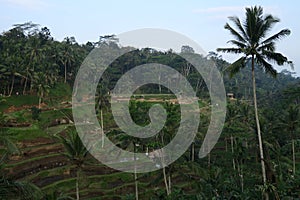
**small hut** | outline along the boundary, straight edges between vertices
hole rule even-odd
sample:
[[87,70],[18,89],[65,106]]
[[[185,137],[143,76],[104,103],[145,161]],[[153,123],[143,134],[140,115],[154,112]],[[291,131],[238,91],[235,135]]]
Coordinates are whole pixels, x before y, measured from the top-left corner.
[[227,97],[231,100],[235,100],[234,95],[233,93],[227,93]]

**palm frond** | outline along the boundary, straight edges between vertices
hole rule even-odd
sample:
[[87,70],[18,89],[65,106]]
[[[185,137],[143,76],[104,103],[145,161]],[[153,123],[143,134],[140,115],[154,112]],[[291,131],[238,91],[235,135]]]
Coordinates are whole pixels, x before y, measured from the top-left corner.
[[246,48],[247,45],[245,43],[237,41],[238,40],[230,40],[226,43],[230,43],[235,45],[242,49],[245,48]]
[[263,11],[262,7],[253,6],[255,7],[246,8],[246,19],[244,23],[245,30],[247,34],[249,39],[248,42],[252,45],[258,43],[258,36],[257,31],[258,31],[260,26],[261,26],[262,21],[261,17],[262,18]]
[[231,77],[232,77],[237,73],[241,70],[240,69],[244,68],[246,65],[246,56],[245,58],[244,56],[240,58],[225,69],[225,71],[228,71],[230,76]]
[[4,142],[7,149],[8,153],[15,154],[19,154],[20,152],[17,146],[9,139],[5,137],[0,139],[3,139],[3,143]]
[[61,136],[58,136],[58,137],[63,145],[64,145],[66,151],[65,155],[71,160],[75,161],[78,163],[84,162],[83,161],[84,157],[86,157],[88,150],[82,142],[81,139],[75,130],[69,130],[67,134],[67,139]]
[[264,50],[273,51],[275,51],[276,50],[275,45],[275,43],[274,42],[270,42],[268,43],[264,43],[260,45],[257,49],[258,52],[260,52]]
[[245,31],[241,23],[239,18],[235,16],[231,16],[230,18],[229,16],[229,20],[231,20],[239,30],[241,34],[242,34],[244,39],[247,40],[249,39],[248,36]]
[[60,139],[61,142],[64,146],[66,151],[66,155],[70,158],[72,158],[72,155],[74,155],[74,149],[68,140],[67,141],[64,137],[60,136],[56,136]]
[[273,76],[274,77],[278,76],[277,75],[277,72],[272,66],[270,63],[268,63],[262,55],[257,54],[256,56],[256,60],[259,65],[263,68],[265,72]]
[[218,53],[219,52],[228,53],[232,53],[237,54],[242,53],[242,49],[240,48],[217,48]]
[[246,43],[246,40],[235,30],[227,23],[226,23],[224,27],[225,29],[229,30],[232,35],[238,40],[242,42]]
[[268,14],[270,15],[266,15],[262,20],[262,23],[259,30],[259,38],[264,38],[269,31],[274,25],[274,24],[279,22],[280,20],[272,15]]
[[264,44],[276,41],[281,39],[282,38],[287,36],[290,35],[291,31],[288,29],[284,29],[280,31],[272,36],[261,42],[261,44]]
[[265,56],[267,60],[275,62],[276,64],[281,66],[282,65],[287,64],[291,65],[292,69],[293,67],[293,66],[292,62],[287,59],[287,57],[286,57],[280,53],[275,52],[266,50],[264,51],[262,51],[262,55]]
[[0,199],[22,199],[26,200],[35,199],[41,199],[42,195],[42,193],[40,189],[32,183],[26,182],[15,181],[4,178],[6,177],[1,177],[0,180]]
[[18,148],[8,137],[2,136],[1,135],[0,139],[3,145],[5,146],[7,153],[12,154],[19,154],[20,152]]
[[27,200],[34,199],[40,199],[43,195],[42,190],[41,192],[40,188],[33,184],[29,182],[25,181],[17,181],[16,183],[18,188],[21,190],[22,195],[21,195],[23,199],[29,199]]

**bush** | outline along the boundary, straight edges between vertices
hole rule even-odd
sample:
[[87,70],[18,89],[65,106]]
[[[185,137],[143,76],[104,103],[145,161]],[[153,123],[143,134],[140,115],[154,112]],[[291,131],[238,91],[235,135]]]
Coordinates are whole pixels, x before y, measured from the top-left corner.
[[39,120],[40,118],[40,116],[41,110],[34,106],[34,107],[31,108],[32,115],[32,119],[35,120]]

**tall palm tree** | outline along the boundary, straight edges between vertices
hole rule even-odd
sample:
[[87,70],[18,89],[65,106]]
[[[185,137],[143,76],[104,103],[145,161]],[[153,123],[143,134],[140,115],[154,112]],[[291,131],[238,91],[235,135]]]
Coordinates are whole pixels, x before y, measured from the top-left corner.
[[41,104],[43,99],[49,92],[50,85],[47,84],[48,80],[48,78],[47,74],[41,72],[37,72],[33,74],[34,80],[33,86],[37,89],[37,93],[39,97],[39,99],[38,108],[41,109]]
[[8,92],[8,96],[10,96],[13,94],[15,83],[17,77],[22,77],[21,73],[19,73],[19,71],[22,65],[22,59],[21,57],[16,55],[12,55],[7,59],[7,63],[11,62],[10,63],[12,64],[1,65],[3,64],[0,65],[0,69],[2,73],[2,76],[4,76],[4,78],[9,77],[10,81],[11,79],[10,87]]
[[69,159],[76,167],[76,199],[79,200],[79,182],[80,170],[81,170],[88,152],[88,151],[82,142],[79,136],[76,131],[76,130],[71,129],[73,130],[68,131],[67,136],[68,137],[67,139],[61,136],[58,136],[65,148],[66,152],[66,154],[65,154]]
[[43,51],[41,41],[38,37],[37,35],[32,35],[28,37],[28,41],[26,44],[25,48],[25,52],[28,62],[26,65],[24,75],[25,81],[23,89],[23,95],[25,94],[27,86],[28,79],[30,79],[30,90],[32,90],[34,79],[33,73],[34,73],[37,67],[38,64],[42,62],[43,56],[42,57]]
[[[99,84],[96,91],[96,95],[95,99],[96,103],[97,112],[100,112],[100,121],[101,129],[100,129],[102,137],[102,149],[104,146],[104,131],[103,126],[104,128],[103,115],[103,109],[108,105],[109,101],[109,89],[105,86],[107,86],[108,82],[104,82],[104,84]],[[106,79],[105,81],[107,81]]]
[[1,71],[6,75],[10,76],[11,81],[11,85],[9,91],[9,96],[11,96],[13,92],[15,83],[17,77],[21,77],[23,76],[19,73],[21,72],[24,65],[24,54],[23,56],[24,45],[25,39],[26,37],[21,29],[17,28],[13,28],[13,29],[3,33],[2,41],[2,45],[1,56],[3,60],[0,67],[2,68]]
[[[140,142],[138,138],[133,138],[129,136],[126,134],[122,133],[118,133],[118,134],[114,136],[114,139],[116,139],[119,141],[115,144],[125,149],[131,150],[135,153],[137,152],[137,148],[140,146],[139,143]],[[134,166],[134,173],[135,191],[135,199],[138,200],[139,198],[138,182],[138,178],[136,170],[136,166]],[[134,157],[133,159],[136,164],[136,156],[134,153]]]
[[[233,155],[235,154],[234,149],[235,149],[234,146],[235,135],[239,130],[239,126],[241,125],[236,122],[238,122],[238,118],[240,118],[237,108],[234,104],[230,104],[227,106],[226,119],[224,130],[228,133],[229,133],[231,150],[232,155],[232,159],[233,169],[236,170],[236,166],[234,157]],[[227,136],[226,138],[226,147],[227,145]]]
[[246,8],[246,18],[242,24],[238,17],[228,17],[236,26],[237,30],[227,23],[223,28],[228,29],[235,39],[228,41],[235,46],[231,48],[218,48],[217,51],[227,53],[242,54],[244,55],[228,67],[231,76],[238,72],[245,67],[249,60],[251,61],[253,92],[253,97],[256,123],[260,154],[263,182],[265,185],[267,182],[263,150],[263,146],[260,126],[257,105],[255,74],[255,65],[263,69],[263,71],[275,77],[276,77],[277,72],[269,62],[273,62],[278,65],[289,64],[292,66],[292,62],[287,59],[284,55],[275,51],[275,42],[284,37],[289,35],[291,31],[288,29],[284,29],[269,37],[267,35],[275,24],[279,22],[279,19],[269,14],[267,15],[263,15],[263,8],[259,6],[253,6],[255,7]]
[[284,119],[281,119],[281,126],[290,133],[290,135],[292,143],[292,151],[293,169],[293,173],[295,176],[296,170],[296,166],[295,147],[295,143],[296,135],[295,135],[297,128],[300,123],[300,111],[298,107],[294,105],[292,105],[288,108],[287,113]]
[[62,64],[63,64],[64,70],[64,83],[66,83],[67,79],[68,67],[70,67],[74,61],[74,57],[73,50],[74,52],[73,46],[69,38],[65,38],[65,39],[60,45],[61,51],[60,49],[60,54],[59,59]]

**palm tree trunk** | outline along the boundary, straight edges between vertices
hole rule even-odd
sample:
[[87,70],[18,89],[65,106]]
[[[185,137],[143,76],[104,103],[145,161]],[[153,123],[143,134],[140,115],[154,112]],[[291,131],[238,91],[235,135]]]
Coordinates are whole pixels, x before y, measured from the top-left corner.
[[76,96],[78,91],[78,82],[77,80],[74,84],[74,92],[73,96]]
[[233,136],[232,135],[230,136],[231,146],[232,160],[233,165],[233,169],[236,170],[235,162],[234,157],[234,147]]
[[76,199],[79,200],[80,199],[79,196],[79,170],[77,170],[76,175],[77,173],[76,180]]
[[168,176],[169,189],[170,195],[171,193],[171,176],[170,172]]
[[64,83],[66,83],[67,75],[67,64],[65,61],[64,66]]
[[209,84],[209,91],[213,91],[211,90],[212,86],[212,69],[214,68],[211,68],[210,71],[210,77],[209,81],[210,79]]
[[136,146],[135,142],[133,142],[134,154],[134,173],[135,187],[135,192],[136,200],[140,199],[137,197],[139,196],[138,189],[138,182],[137,178],[136,165]]
[[160,66],[159,68],[159,73],[158,80],[159,78],[158,82],[159,81],[158,87],[159,85],[159,91],[160,95],[162,91],[161,84],[161,79]]
[[[41,93],[39,97],[39,103],[38,108],[41,109],[41,105],[43,96],[43,91],[41,91]],[[41,87],[40,89],[42,90]]]
[[41,109],[41,97],[39,97],[39,101],[38,108]]
[[138,189],[138,184],[137,177],[136,168],[135,171],[134,175],[135,181],[135,192],[136,200],[140,199],[138,198],[139,196]]
[[193,142],[192,145],[192,155],[190,156],[192,156],[191,160],[193,161],[191,162],[194,162],[195,154],[195,142]]
[[29,93],[32,94],[33,92],[33,78],[30,78],[30,86]]
[[[29,93],[32,94],[33,90],[32,92],[33,89],[34,77],[33,74],[30,78],[30,88]],[[32,71],[35,72],[35,68],[33,65]]]
[[101,131],[102,139],[101,137],[102,143],[102,148],[104,148],[104,136],[103,121],[103,112],[101,107],[100,110],[100,115],[101,127]]
[[293,163],[293,175],[295,176],[296,171],[295,162],[295,142],[293,138],[292,141],[292,149]]
[[243,194],[244,191],[244,179],[242,165],[240,170],[241,184],[241,188]]
[[28,79],[26,75],[25,80],[23,91],[23,95],[25,95],[27,85]]
[[242,167],[242,161],[240,160],[239,162],[238,158],[236,162],[237,166],[238,175],[240,178],[240,182],[242,194],[244,191],[244,181]]
[[198,91],[199,93],[201,86],[202,88],[203,80],[203,79],[199,78],[197,82],[196,89],[196,94],[198,94]]
[[[164,152],[161,150],[160,149],[161,153],[161,163],[163,167],[163,173],[164,181],[166,189],[167,195],[168,197],[170,194],[169,186],[168,184],[166,172],[164,158]],[[164,144],[164,142],[163,135],[161,135],[161,142],[163,146]]]
[[[252,74],[253,92],[253,97],[254,103],[255,115],[257,130],[259,144],[260,158],[262,170],[262,176],[264,185],[268,184],[267,183],[266,173],[265,166],[264,158],[263,147],[261,132],[259,119],[258,114],[257,102],[256,91],[255,73],[254,66],[254,55],[252,55]],[[269,199],[267,191],[264,195],[265,195],[265,199],[267,200]]]
[[13,73],[12,77],[12,81],[10,90],[9,95],[10,96],[11,96],[13,91],[15,79],[15,75]]
[[165,167],[163,167],[163,175],[166,189],[167,194],[169,197],[170,193],[168,183],[166,174]]

